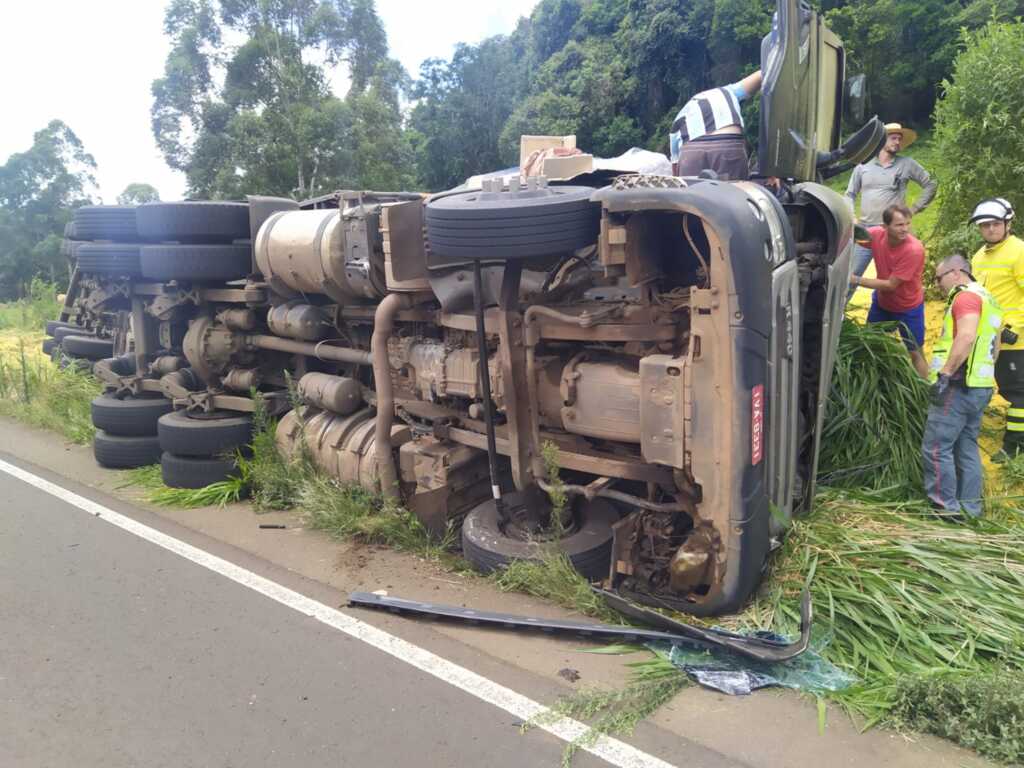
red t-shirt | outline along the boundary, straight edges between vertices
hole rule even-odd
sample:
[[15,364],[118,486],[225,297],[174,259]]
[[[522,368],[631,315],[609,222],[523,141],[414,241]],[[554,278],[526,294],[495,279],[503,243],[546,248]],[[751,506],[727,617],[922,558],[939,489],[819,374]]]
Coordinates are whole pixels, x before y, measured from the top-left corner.
[[885,228],[881,226],[869,228],[872,242],[871,247],[878,279],[885,280],[891,277],[897,277],[904,280],[896,290],[876,291],[877,303],[882,309],[892,312],[904,312],[922,304],[924,297],[922,278],[924,268],[925,252],[923,244],[911,234],[902,242],[895,246],[890,246]]
[[961,290],[954,298],[951,307],[951,312],[953,320],[953,333],[955,338],[957,326],[957,321],[964,316],[974,314],[980,315],[983,308],[983,303],[981,297],[969,291]]

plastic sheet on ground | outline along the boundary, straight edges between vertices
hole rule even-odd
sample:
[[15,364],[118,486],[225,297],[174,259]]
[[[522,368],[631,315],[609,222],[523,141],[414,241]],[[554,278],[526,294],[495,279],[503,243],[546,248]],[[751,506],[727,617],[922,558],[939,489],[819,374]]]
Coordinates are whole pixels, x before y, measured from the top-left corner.
[[[739,657],[726,651],[701,651],[678,646],[670,647],[652,643],[651,648],[667,656],[673,664],[702,686],[731,695],[747,695],[757,689],[776,686],[811,692],[830,692],[842,690],[856,682],[857,678],[833,665],[816,651],[810,648],[800,655],[784,662],[765,663]],[[758,633],[759,637],[784,639],[770,633]]]

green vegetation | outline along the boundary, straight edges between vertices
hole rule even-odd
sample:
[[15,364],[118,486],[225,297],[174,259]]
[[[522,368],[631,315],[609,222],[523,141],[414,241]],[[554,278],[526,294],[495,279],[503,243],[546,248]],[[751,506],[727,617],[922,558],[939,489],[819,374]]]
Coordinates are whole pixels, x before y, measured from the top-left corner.
[[[89,374],[72,367],[61,369],[38,351],[43,334],[0,333],[0,415],[11,417],[33,425],[56,431],[75,443],[84,444],[91,442],[94,431],[91,419],[90,402],[101,391],[98,382]],[[0,318],[5,310],[0,309]]]
[[60,120],[53,120],[43,129],[34,134],[32,146],[28,150],[10,155],[0,167],[0,301],[24,297],[34,276],[41,276],[51,283],[66,279],[69,274],[68,263],[59,250],[64,224],[70,220],[72,208],[90,202],[89,194],[94,186],[95,162],[71,129]]
[[61,307],[57,299],[58,290],[56,285],[36,277],[31,280],[24,296],[14,301],[0,303],[0,331],[19,331],[33,336],[42,334],[46,321],[58,317]]
[[136,487],[142,489],[145,500],[158,506],[171,506],[181,508],[193,508],[209,506],[222,506],[239,501],[246,495],[247,481],[242,476],[230,478],[198,489],[172,488],[163,484],[161,465],[155,464],[126,471],[124,481],[118,488]]
[[[190,196],[239,199],[246,194],[289,195],[302,199],[338,189],[402,189],[412,186],[412,155],[403,131],[399,95],[408,78],[398,63],[387,57],[387,39],[372,0],[291,0],[271,4],[254,0],[172,0],[167,4],[164,27],[171,44],[163,77],[153,82],[152,130],[168,166],[185,172]],[[329,68],[346,63],[351,85],[343,100],[331,92]]]
[[937,232],[941,236],[944,251],[959,250],[969,255],[982,244],[976,229],[968,224],[970,213],[978,201],[993,196],[1007,197],[1016,207],[1024,206],[1019,184],[1021,160],[1024,155],[1024,129],[1020,120],[1024,112],[1024,72],[1018,64],[1024,54],[1024,23],[1019,20],[1013,23],[991,23],[973,32],[964,31],[961,40],[962,49],[954,61],[951,76],[942,81],[943,94],[935,109],[935,147],[942,160],[944,193],[941,201]]
[[602,599],[593,593],[587,580],[575,570],[566,555],[553,548],[539,560],[518,560],[511,563],[504,569],[495,573],[494,578],[496,585],[503,591],[519,592],[548,600],[568,609],[612,623],[621,623],[621,616],[609,608]]
[[993,759],[1016,765],[1024,761],[1024,676],[1017,670],[997,668],[990,672],[969,676],[941,673],[927,677],[905,679],[898,684],[894,712],[896,719],[910,728],[947,738]]
[[159,191],[149,183],[130,183],[125,188],[117,197],[117,205],[138,205],[147,203],[160,201]]
[[904,498],[919,497],[922,489],[921,442],[928,405],[928,386],[914,371],[904,348],[890,324],[862,325],[847,319],[841,331],[827,420],[822,434],[819,477],[823,483],[837,487],[889,490]]

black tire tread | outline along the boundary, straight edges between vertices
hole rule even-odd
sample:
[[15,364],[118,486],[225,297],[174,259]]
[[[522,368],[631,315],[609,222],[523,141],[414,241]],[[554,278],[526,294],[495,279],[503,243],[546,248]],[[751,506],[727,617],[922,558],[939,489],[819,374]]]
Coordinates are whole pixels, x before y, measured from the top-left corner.
[[104,467],[121,469],[145,466],[156,463],[160,460],[161,453],[158,438],[154,436],[145,436],[131,437],[110,435],[102,430],[97,430],[93,440],[94,453],[97,463]]
[[174,488],[199,489],[224,480],[237,475],[238,471],[234,458],[214,457],[199,457],[181,456],[164,452],[161,458],[162,478],[165,485]]
[[67,354],[94,361],[111,357],[113,353],[113,340],[103,339],[92,336],[68,335],[61,340],[61,347]]
[[136,212],[138,230],[141,236],[148,239],[167,241],[219,242],[250,238],[251,234],[249,228],[249,208],[247,203],[211,201],[186,201],[184,202],[150,203],[139,206]]
[[101,394],[91,401],[91,413],[94,426],[110,435],[123,436],[157,436],[157,423],[159,418],[173,409],[171,402],[163,397],[144,397],[119,399],[110,394]]
[[163,415],[158,422],[158,432],[163,452],[181,456],[203,457],[218,456],[226,452],[245,446],[251,441],[252,423],[250,416],[229,412],[224,412],[223,418],[193,418],[188,416],[185,411],[181,410]]
[[243,278],[252,271],[252,250],[249,244],[226,244],[208,245],[155,245],[142,247],[140,257],[140,272],[146,278],[161,280],[223,281]]

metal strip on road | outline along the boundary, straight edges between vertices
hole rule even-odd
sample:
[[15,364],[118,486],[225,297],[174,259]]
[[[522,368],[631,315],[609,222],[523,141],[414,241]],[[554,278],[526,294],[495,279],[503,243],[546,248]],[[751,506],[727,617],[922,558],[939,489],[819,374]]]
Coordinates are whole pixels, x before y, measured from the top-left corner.
[[[473,696],[508,712],[525,721],[548,711],[547,707],[506,687],[428,651],[203,550],[149,527],[98,503],[0,459],[0,471],[123,530],[186,559],[365,643]],[[619,768],[675,768],[671,764],[616,739],[600,736],[594,744],[580,748]],[[574,719],[562,717],[551,723],[537,727],[567,742],[574,741],[586,733],[588,726]]]

